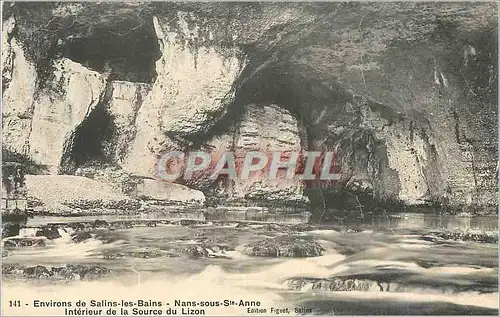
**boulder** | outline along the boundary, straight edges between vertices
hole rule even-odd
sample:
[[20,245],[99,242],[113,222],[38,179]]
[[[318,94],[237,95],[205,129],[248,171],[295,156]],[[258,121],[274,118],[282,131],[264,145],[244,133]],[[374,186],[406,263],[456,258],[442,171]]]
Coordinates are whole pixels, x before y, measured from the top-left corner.
[[487,243],[498,244],[498,231],[491,231],[469,230],[448,230],[440,232],[435,232],[430,236],[422,236],[421,239],[429,241],[432,241],[431,237],[435,238],[433,242],[443,240],[468,241],[476,242],[481,243]]
[[219,258],[230,259],[231,257],[224,252],[230,250],[234,250],[230,247],[213,245],[206,243],[201,243],[203,244],[189,246],[181,249],[181,252],[188,254],[189,257],[194,258]]
[[288,235],[269,239],[245,245],[243,253],[250,256],[271,257],[310,257],[321,256],[325,249],[317,242],[309,238],[298,236]]
[[8,264],[2,266],[2,274],[33,279],[44,279],[67,280],[85,280],[89,281],[98,279],[110,274],[110,270],[106,268],[98,266],[74,265],[68,265],[60,267],[52,267],[41,265],[33,266],[29,267],[25,266]]
[[200,191],[191,189],[188,187],[183,185],[171,183],[159,180],[145,179],[137,185],[136,196],[146,200],[152,199],[153,200],[191,204],[202,205],[205,203],[205,195]]
[[16,248],[37,247],[45,247],[46,243],[45,239],[41,238],[31,238],[25,237],[27,238],[12,238],[4,240],[4,247],[10,249]]
[[83,232],[79,232],[73,235],[72,236],[71,238],[74,242],[79,243],[87,240],[92,238],[92,236],[90,232],[85,231]]
[[334,292],[347,291],[363,291],[367,292],[388,291],[389,289],[389,284],[385,283],[381,284],[380,282],[374,280],[338,277],[319,279],[311,278],[293,278],[286,281],[283,283],[291,290],[299,291],[305,289],[316,291],[330,291]]
[[2,234],[2,238],[15,236],[19,235],[20,227],[20,225],[16,223],[12,223],[6,222],[8,223],[2,223],[2,228],[1,226]]
[[107,260],[111,260],[121,258],[136,258],[145,259],[156,258],[167,257],[171,258],[174,257],[178,257],[178,255],[170,252],[166,252],[162,250],[148,249],[143,250],[133,251],[124,252],[116,251],[109,251],[103,252],[103,258]]
[[40,229],[40,230],[36,232],[36,236],[43,236],[50,240],[60,238],[61,236],[57,227],[53,226],[45,226]]

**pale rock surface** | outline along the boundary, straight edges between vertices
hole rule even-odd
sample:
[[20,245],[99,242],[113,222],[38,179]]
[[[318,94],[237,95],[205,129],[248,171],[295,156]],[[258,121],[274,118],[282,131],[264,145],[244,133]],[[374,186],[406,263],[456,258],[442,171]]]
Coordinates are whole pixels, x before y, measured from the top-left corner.
[[[219,194],[227,195],[232,198],[264,200],[278,202],[293,202],[304,203],[308,201],[303,194],[304,185],[295,175],[293,179],[285,179],[285,170],[278,170],[278,179],[269,179],[267,171],[274,152],[284,153],[289,152],[300,152],[303,146],[299,133],[298,122],[290,112],[274,104],[268,105],[249,104],[242,109],[243,115],[239,121],[235,123],[232,129],[233,134],[225,134],[215,137],[208,142],[208,147],[212,148],[212,157],[217,160],[225,151],[233,151],[236,157],[237,179],[230,181],[226,180],[216,186]],[[267,154],[269,159],[267,167],[262,171],[252,172],[247,179],[240,179],[241,167],[247,152],[258,151]],[[210,172],[199,177],[207,180]],[[203,181],[198,180],[199,183],[193,182],[195,186]],[[286,161],[285,154],[282,160]]]
[[[300,152],[302,147],[297,120],[287,110],[283,109],[276,105],[249,105],[245,107],[245,112],[242,120],[237,126],[235,141],[235,151],[242,154],[238,154],[242,163],[247,152],[260,151],[268,154],[270,163],[273,152]],[[297,176],[290,180],[285,179],[285,175],[280,175],[280,170],[277,179],[268,179],[267,172],[258,172],[250,176],[248,180],[237,179],[234,183],[234,194],[238,197],[244,197],[248,195],[266,199],[271,201],[288,200],[305,201],[306,199],[302,194],[304,186]]]
[[124,81],[112,81],[112,94],[110,102],[107,106],[107,110],[113,121],[113,135],[111,144],[107,150],[107,155],[117,162],[121,162],[127,151],[129,142],[132,141],[136,133],[136,120],[138,112],[143,103],[145,97],[151,89],[150,84],[139,83],[135,83]]
[[427,163],[427,153],[424,141],[418,132],[414,133],[409,133],[407,127],[398,124],[388,125],[386,120],[376,113],[367,108],[363,108],[363,119],[365,124],[371,128],[377,139],[383,140],[386,146],[388,161],[388,167],[397,172],[400,186],[399,191],[398,198],[409,204],[416,204],[423,203],[425,198],[429,198],[429,193],[423,169]]
[[[449,119],[437,117],[429,119],[430,127],[424,130],[413,128],[412,123],[407,120],[389,124],[389,121],[371,110],[363,108],[363,123],[372,130],[377,139],[383,141],[386,147],[388,162],[388,167],[397,173],[399,181],[399,193],[397,198],[410,205],[421,204],[433,198],[449,199],[457,204],[471,205],[476,199],[492,199],[486,195],[477,197],[478,191],[474,169],[474,155],[472,145],[465,142],[460,143],[449,141],[456,139],[455,125],[446,123]],[[442,114],[448,117],[452,114]]]
[[16,116],[25,118],[29,118],[32,109],[37,77],[35,67],[26,57],[22,48],[15,37],[10,38],[10,34],[15,26],[14,18],[10,18],[4,22],[2,33],[2,73],[3,85],[8,84],[7,88],[3,93],[3,107],[2,111],[4,116]]
[[[234,97],[234,82],[242,71],[243,61],[239,57],[240,53],[236,48],[226,49],[223,54],[210,45],[190,48],[188,44],[188,39],[197,37],[196,27],[192,30],[181,28],[177,30],[170,29],[167,24],[163,25],[155,16],[153,20],[162,55],[156,63],[157,78],[150,93],[146,97],[137,115],[136,124],[137,133],[123,166],[126,170],[138,175],[149,177],[154,175],[154,166],[159,155],[169,149],[175,149],[176,143],[165,135],[178,136],[186,136],[201,133],[211,127],[223,113]],[[180,14],[178,24],[185,25],[184,16]]]
[[15,27],[15,21],[12,17],[3,22],[2,37],[2,78],[3,84],[2,99],[2,118],[3,124],[2,135],[4,147],[9,150],[16,153],[26,154],[28,147],[28,140],[31,123],[33,104],[36,86],[37,76],[35,68],[31,62],[27,60],[22,48],[16,39],[10,36]]
[[163,201],[176,202],[200,204],[201,206],[205,201],[205,195],[200,191],[191,189],[188,187],[180,184],[170,183],[160,180],[148,179],[144,179],[137,185],[136,196],[142,199],[150,199]]
[[27,194],[30,199],[34,199],[43,203],[44,207],[48,209],[63,211],[72,210],[63,205],[81,200],[88,201],[101,201],[105,203],[130,199],[129,197],[114,190],[107,184],[91,179],[79,176],[65,175],[26,175],[26,182]]
[[51,172],[58,172],[65,150],[67,151],[71,148],[75,130],[89,115],[93,111],[100,101],[104,92],[106,78],[102,74],[88,69],[68,59],[64,58],[54,61],[55,73],[54,83],[57,83],[58,87],[53,87],[47,91],[42,91],[35,101],[33,121],[29,140],[31,157],[37,162],[47,166]]
[[195,190],[183,185],[168,182],[158,179],[149,179],[139,178],[127,173],[119,167],[113,166],[90,166],[77,169],[76,175],[92,179],[102,184],[106,184],[112,191],[137,199],[146,200],[153,200],[196,204],[201,205],[204,203],[205,199],[204,195],[201,191]]
[[[245,147],[261,148],[271,144],[287,144],[279,140],[269,140],[280,128],[269,127],[265,119],[257,132],[251,125],[261,119],[249,118],[237,133],[238,120],[228,120],[235,130],[227,135],[212,135],[210,129],[226,111],[236,91],[244,104],[266,101],[291,110],[308,128],[307,144],[316,150],[340,148],[346,173],[354,173],[347,183],[363,190],[373,190],[373,197],[389,202],[400,199],[406,204],[419,204],[430,197],[432,202],[459,208],[464,206],[490,206],[496,211],[498,170],[497,73],[496,45],[498,12],[494,3],[459,4],[455,3],[353,4],[266,4],[228,5],[162,3],[143,10],[146,25],[155,29],[160,52],[156,65],[156,79],[150,91],[132,83],[113,83],[114,93],[108,110],[114,115],[118,134],[112,139],[111,157],[129,172],[146,177],[153,177],[158,156],[169,150],[185,150],[206,133],[215,149]],[[125,23],[135,26],[137,9],[143,4],[89,5],[58,4],[56,9],[42,9],[37,19],[25,8],[19,7],[15,20],[5,19],[2,32],[3,124],[3,148],[50,166],[50,173],[56,173],[71,147],[75,130],[95,108],[105,87],[100,75],[68,60],[55,60],[55,77],[44,90],[36,91],[37,77],[34,64],[58,58],[48,49],[51,39],[41,27],[55,15],[69,26],[77,17],[79,22],[62,35],[65,39],[94,36],[101,31],[117,33]],[[243,183],[220,187],[225,193],[243,195],[252,186],[259,193],[258,184]],[[358,96],[385,109],[380,112],[369,111],[359,115]],[[442,37],[443,20],[450,23],[449,37]],[[276,187],[263,184],[269,196],[274,196]],[[284,132],[285,141],[295,138]],[[103,14],[96,21],[96,8]],[[124,146],[131,137],[130,146]]]
[[28,151],[29,147],[28,140],[29,138],[32,121],[31,119],[24,118],[24,119],[17,116],[3,116],[2,121],[3,125],[2,130],[2,141],[4,148],[14,153],[24,154]]

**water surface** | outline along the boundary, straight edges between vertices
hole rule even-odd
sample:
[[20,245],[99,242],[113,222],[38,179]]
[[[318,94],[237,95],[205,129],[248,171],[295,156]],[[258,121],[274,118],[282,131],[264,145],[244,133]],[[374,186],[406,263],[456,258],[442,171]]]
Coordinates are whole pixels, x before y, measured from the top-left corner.
[[[310,258],[263,258],[244,255],[242,251],[245,244],[284,234],[278,229],[268,230],[262,225],[238,226],[234,222],[223,225],[215,223],[189,227],[170,225],[113,230],[96,230],[92,238],[80,243],[72,242],[68,232],[62,232],[63,238],[48,241],[46,248],[15,249],[2,261],[6,264],[61,266],[71,263],[105,266],[114,273],[98,281],[51,282],[39,280],[3,279],[4,313],[15,313],[15,308],[6,308],[6,301],[17,298],[58,299],[157,300],[174,305],[174,300],[187,301],[217,301],[230,300],[261,301],[261,308],[271,315],[271,309],[288,308],[293,316],[296,308],[310,315],[325,314],[481,314],[498,314],[498,249],[496,244],[426,238],[434,231],[451,229],[474,230],[497,230],[497,219],[493,217],[467,218],[413,214],[394,217],[382,217],[334,226],[320,226],[315,230],[293,233],[317,240],[326,250],[322,256]],[[201,243],[221,246],[213,258],[193,258],[178,250]],[[215,315],[247,314],[247,307],[208,307],[205,313]],[[143,251],[163,252],[172,255],[148,259],[127,256],[108,259],[105,254],[130,254]],[[34,308],[23,310],[23,314],[61,314],[61,308]],[[354,284],[347,283],[344,290],[328,289],[329,281],[337,279],[352,279]],[[60,222],[61,219],[30,219],[28,227],[50,222]],[[26,229],[21,234],[30,236],[30,230]],[[359,292],[360,285],[366,289]]]

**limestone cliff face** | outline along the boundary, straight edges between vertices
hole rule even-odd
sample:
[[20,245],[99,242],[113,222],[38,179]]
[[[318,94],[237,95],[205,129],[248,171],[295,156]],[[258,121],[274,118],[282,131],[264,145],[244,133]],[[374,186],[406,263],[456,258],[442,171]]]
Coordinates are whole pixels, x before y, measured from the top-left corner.
[[[245,107],[245,111],[240,123],[237,125],[235,139],[233,147],[236,153],[240,153],[236,160],[243,163],[247,152],[256,151],[267,153],[269,157],[276,152],[280,152],[285,153],[294,152],[298,153],[302,147],[297,120],[287,111],[278,107],[277,105],[267,105],[263,106],[255,105],[250,105]],[[233,189],[236,195],[241,197],[254,198],[275,201],[285,200],[298,201],[305,200],[302,195],[303,185],[296,175],[293,180],[287,180],[284,175],[279,175],[277,179],[266,179],[268,175],[260,172],[255,175],[250,175],[248,180],[239,179],[235,180]]]
[[3,85],[2,89],[3,105],[2,111],[3,125],[2,135],[4,147],[13,152],[27,154],[29,150],[28,145],[29,132],[32,120],[32,108],[36,86],[36,81],[37,77],[35,68],[33,64],[26,60],[24,52],[22,48],[16,39],[12,37],[12,33],[15,27],[15,19],[12,17],[3,22],[2,47],[2,79]]
[[55,172],[62,162],[65,151],[70,151],[74,141],[76,128],[93,112],[103,96],[105,84],[105,77],[97,72],[91,71],[68,59],[54,60],[54,86],[41,91],[34,102],[34,110],[29,143],[30,155],[34,160],[50,167],[50,170]]
[[[53,62],[54,70],[53,86],[35,92],[35,71],[26,60],[22,58],[22,50],[14,61],[13,74],[9,87],[5,90],[4,109],[6,120],[3,131],[5,144],[10,151],[27,155],[40,164],[47,166],[52,173],[56,173],[61,166],[65,150],[69,151],[72,145],[75,130],[87,117],[94,109],[100,101],[104,90],[105,80],[103,75],[89,70],[68,59],[58,59]],[[27,73],[15,74],[23,69]]]
[[[229,104],[233,102],[235,92],[233,84],[244,66],[244,62],[237,48],[231,48],[218,51],[210,43],[210,36],[203,38],[196,27],[191,29],[187,22],[188,13],[178,12],[178,25],[175,29],[161,23],[157,17],[153,17],[153,24],[160,48],[161,56],[156,63],[156,69],[157,79],[153,85],[151,92],[146,96],[142,106],[137,114],[136,127],[137,132],[124,161],[124,168],[128,171],[147,176],[153,173],[157,157],[170,147],[176,146],[177,139],[207,131],[225,111]],[[199,42],[195,52],[189,48],[188,42],[194,40]]]
[[[284,148],[337,151],[344,178],[339,187],[381,201],[397,202],[406,205],[435,204],[452,208],[475,208],[481,212],[495,209],[497,175],[497,9],[494,3],[461,4],[457,3],[276,3],[272,4],[200,3],[112,3],[36,4],[8,3],[4,9],[2,54],[3,86],[3,149],[47,166],[49,173],[73,173],[78,167],[97,161],[113,164],[128,174],[149,178],[155,178],[155,165],[160,155],[168,150],[209,149]],[[186,184],[205,190],[207,194],[215,191],[236,197],[264,196],[302,202],[304,185],[294,181],[276,184],[250,181],[230,183],[199,181]]]
[[135,83],[124,81],[112,81],[112,88],[111,99],[106,109],[112,119],[113,133],[106,145],[106,155],[114,162],[121,164],[126,158],[129,148],[129,144],[135,139],[137,132],[137,119],[139,110],[143,104],[145,98],[151,89],[150,84],[140,83]]

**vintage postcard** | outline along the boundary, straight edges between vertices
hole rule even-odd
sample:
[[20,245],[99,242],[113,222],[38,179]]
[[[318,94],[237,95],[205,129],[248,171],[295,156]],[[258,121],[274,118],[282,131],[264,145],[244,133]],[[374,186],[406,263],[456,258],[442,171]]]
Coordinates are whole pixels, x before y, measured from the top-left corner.
[[498,271],[498,6],[496,2],[116,2],[2,2],[2,111],[1,316],[178,316],[499,315]]

